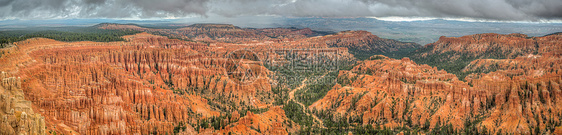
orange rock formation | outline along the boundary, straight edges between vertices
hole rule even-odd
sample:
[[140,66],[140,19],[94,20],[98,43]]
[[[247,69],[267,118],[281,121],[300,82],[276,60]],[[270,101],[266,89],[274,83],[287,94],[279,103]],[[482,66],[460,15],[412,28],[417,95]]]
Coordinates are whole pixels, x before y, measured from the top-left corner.
[[[33,109],[45,117],[46,125],[49,130],[67,134],[77,133],[84,134],[127,134],[172,133],[172,129],[180,122],[189,123],[194,123],[198,120],[221,115],[222,112],[207,104],[213,97],[198,95],[204,93],[218,93],[217,96],[224,95],[230,95],[230,100],[249,105],[258,106],[262,101],[251,100],[257,92],[271,90],[268,79],[265,75],[250,85],[241,86],[231,81],[223,74],[224,70],[222,66],[226,58],[207,57],[196,51],[205,48],[197,43],[169,39],[157,36],[143,33],[125,37],[129,41],[123,42],[99,43],[95,42],[60,42],[49,39],[37,38],[27,40],[17,43],[17,47],[4,49],[1,70],[21,78],[21,82],[15,80],[10,84],[9,77],[5,77],[4,93],[12,91],[13,94],[3,94],[7,104],[20,105],[15,111],[16,114],[27,113],[27,119],[32,120],[29,128],[14,128],[15,133],[31,132],[30,128],[44,127],[42,117],[33,113]],[[277,114],[279,109],[272,108],[271,111],[279,122],[285,119],[283,115]],[[16,120],[10,117],[14,113],[11,106],[7,105],[8,122]],[[271,127],[272,132],[285,128],[280,125],[275,128]],[[20,90],[19,97],[14,95]],[[188,124],[189,129],[195,129]]]
[[[340,83],[333,87],[324,98],[313,104],[308,108],[324,112],[333,112],[349,119],[361,119],[362,125],[383,125],[387,127],[406,127],[411,128],[429,126],[429,128],[441,127],[449,125],[458,130],[476,130],[481,133],[485,130],[489,133],[508,133],[523,134],[560,132],[555,129],[561,125],[562,115],[562,108],[559,104],[561,95],[562,71],[560,66],[562,62],[560,43],[561,35],[554,35],[528,38],[524,35],[518,34],[503,35],[493,34],[478,34],[456,38],[448,38],[442,37],[438,42],[426,45],[434,49],[428,53],[441,53],[447,51],[463,52],[469,55],[480,55],[498,46],[506,55],[515,59],[478,59],[471,62],[463,71],[468,72],[475,72],[466,77],[467,82],[459,81],[456,76],[426,65],[418,65],[406,58],[399,60],[391,59],[384,56],[374,56],[367,60],[362,62],[349,71],[340,71],[338,79]],[[466,122],[473,124],[477,128],[466,127]]]
[[[103,24],[97,27],[104,29],[129,29],[154,33],[159,32],[189,40],[170,39],[146,33],[124,36],[125,42],[63,42],[42,38],[35,38],[15,43],[13,47],[1,49],[0,68],[1,73],[0,102],[0,134],[44,134],[50,132],[69,134],[172,134],[176,132],[180,134],[226,134],[230,133],[245,134],[285,134],[300,129],[299,125],[287,118],[283,109],[272,104],[272,97],[281,95],[271,93],[275,73],[264,67],[263,63],[282,56],[270,52],[280,49],[304,50],[309,49],[334,49],[340,61],[354,61],[348,51],[389,52],[416,46],[412,43],[405,43],[380,38],[365,31],[349,31],[323,36],[309,29],[244,29],[232,25],[200,24],[177,29],[152,29],[129,25]],[[466,82],[461,81],[454,75],[427,65],[419,65],[407,58],[399,60],[377,55],[359,63],[349,71],[339,71],[338,82],[326,96],[307,108],[314,110],[328,112],[353,121],[361,121],[355,125],[382,125],[386,127],[425,127],[432,128],[449,125],[458,130],[466,129],[499,133],[529,134],[537,129],[542,133],[559,133],[562,115],[561,94],[562,73],[560,69],[562,46],[560,42],[562,35],[553,35],[541,37],[529,37],[519,34],[502,35],[496,34],[479,34],[455,38],[442,37],[438,42],[425,46],[433,50],[421,56],[450,51],[467,53],[478,56],[494,50],[499,51],[511,59],[476,59],[462,71],[475,73],[466,77]],[[227,74],[228,69],[247,68],[249,74],[256,75],[256,79],[247,84],[240,84]],[[227,65],[234,60],[227,57],[237,50],[251,50],[261,61],[240,58],[237,66]],[[201,122],[211,121],[223,128],[215,129],[213,124]],[[473,127],[466,127],[467,122],[472,123]],[[248,111],[257,109],[259,113]]]

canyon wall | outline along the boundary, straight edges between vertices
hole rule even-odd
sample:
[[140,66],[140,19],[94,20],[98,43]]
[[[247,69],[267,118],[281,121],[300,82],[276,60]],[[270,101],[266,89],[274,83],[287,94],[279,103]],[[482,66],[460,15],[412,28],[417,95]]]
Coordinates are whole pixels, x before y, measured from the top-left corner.
[[[180,122],[187,123],[185,130],[193,130],[198,120],[221,115],[224,111],[208,104],[212,99],[221,97],[243,106],[266,107],[258,100],[253,100],[257,92],[266,92],[271,90],[266,73],[250,85],[240,85],[231,81],[223,74],[225,58],[206,57],[196,51],[202,49],[198,43],[169,39],[144,33],[139,34],[125,37],[129,41],[104,43],[90,42],[60,42],[49,39],[37,38],[27,40],[17,43],[18,47],[5,50],[5,55],[0,59],[4,61],[2,68],[7,73],[13,73],[15,77],[3,76],[4,84],[2,103],[5,103],[6,110],[2,110],[2,116],[6,116],[5,122],[14,133],[45,133],[45,125],[51,133],[76,134],[147,134],[154,133],[163,134],[167,133],[172,134],[174,129]],[[271,108],[274,117],[279,121],[287,118],[277,115],[278,109]],[[284,128],[281,123],[277,128],[266,128],[276,132]],[[259,67],[263,73],[268,71],[263,67]],[[215,93],[217,96],[210,96],[204,93]],[[222,110],[235,111],[233,107]],[[191,133],[200,131],[181,131]]]
[[[419,47],[414,43],[406,43],[380,38],[366,31],[347,31],[326,35],[307,29],[282,28],[260,29],[240,28],[232,25],[212,24],[198,24],[176,29],[151,29],[132,25],[100,24],[98,28],[136,30],[175,36],[181,39],[173,39],[146,33],[124,36],[125,41],[115,42],[63,42],[42,38],[34,38],[15,43],[13,47],[1,49],[0,66],[0,96],[1,134],[215,134],[283,134],[296,133],[305,127],[288,118],[282,104],[275,104],[276,100],[286,96],[271,90],[277,88],[292,88],[288,86],[278,87],[277,81],[291,78],[279,78],[279,71],[272,68],[272,63],[312,65],[319,61],[332,60],[355,63],[354,55],[349,53],[368,54],[385,53]],[[378,54],[359,62],[349,70],[338,70],[337,82],[324,97],[307,107],[314,116],[324,121],[322,127],[329,127],[329,121],[344,121],[355,127],[366,126],[409,129],[429,132],[448,128],[467,133],[509,133],[520,134],[543,133],[559,133],[562,122],[561,93],[562,73],[561,68],[562,36],[557,34],[541,37],[530,37],[520,34],[478,34],[462,37],[441,37],[439,41],[428,45],[414,53],[418,60],[439,55],[439,61],[470,58],[458,72],[469,74],[459,79],[456,74],[424,64],[418,64],[409,58],[393,59]],[[290,63],[280,63],[291,59]]]
[[[562,106],[559,105],[561,93],[562,73],[560,65],[562,61],[560,45],[561,35],[551,35],[543,37],[529,37],[519,34],[502,35],[496,34],[477,34],[477,35],[449,38],[442,37],[438,42],[426,45],[423,49],[432,48],[428,51],[421,56],[427,56],[435,54],[446,54],[444,58],[454,59],[459,54],[476,56],[491,55],[489,51],[500,47],[498,56],[504,56],[508,59],[476,59],[463,68],[462,72],[471,73],[463,81],[459,81],[456,76],[445,71],[426,65],[419,65],[407,58],[398,60],[378,55],[361,62],[350,71],[340,71],[338,78],[338,84],[333,87],[324,98],[308,107],[316,111],[318,115],[336,120],[342,117],[353,123],[376,126],[380,125],[393,128],[402,127],[423,130],[437,130],[451,127],[455,130],[471,133],[509,133],[522,134],[559,132],[562,118]],[[444,53],[453,51],[457,53]]]

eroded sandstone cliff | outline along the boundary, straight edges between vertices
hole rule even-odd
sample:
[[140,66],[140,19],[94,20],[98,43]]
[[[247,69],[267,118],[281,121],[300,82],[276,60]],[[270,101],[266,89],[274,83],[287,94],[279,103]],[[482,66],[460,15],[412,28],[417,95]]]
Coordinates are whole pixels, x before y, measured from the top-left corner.
[[[325,36],[309,29],[250,29],[218,24],[198,24],[178,29],[153,29],[130,25],[103,24],[97,26],[104,29],[129,29],[174,36],[184,39],[171,39],[146,33],[124,36],[122,42],[63,42],[42,38],[35,38],[15,43],[13,47],[1,49],[0,66],[2,84],[0,88],[0,115],[3,119],[0,127],[3,134],[43,134],[47,133],[82,134],[282,134],[296,133],[313,125],[321,131],[335,128],[334,123],[348,123],[345,128],[350,129],[366,126],[405,129],[427,133],[443,130],[453,130],[466,133],[510,133],[519,134],[542,133],[560,133],[562,110],[560,106],[562,75],[560,68],[561,36],[556,34],[542,37],[529,37],[519,34],[502,35],[496,34],[480,34],[455,38],[442,37],[438,42],[428,45],[415,55],[422,59],[437,55],[450,59],[471,58],[459,71],[470,75],[459,79],[457,75],[431,66],[418,64],[408,58],[393,59],[380,55],[373,56],[347,70],[338,71],[337,82],[326,95],[308,107],[294,99],[295,91],[306,87],[315,78],[297,79],[290,77],[308,75],[317,73],[298,72],[281,75],[288,70],[299,68],[304,72],[310,67],[330,68],[337,65],[323,65],[317,62],[332,60],[354,62],[355,58],[348,52],[383,53],[397,51],[401,49],[416,48],[416,44],[383,39],[364,31],[347,31]],[[300,122],[289,116],[301,116],[290,113],[304,113],[315,123]],[[278,99],[289,99],[297,108],[298,112],[287,112],[285,101]],[[292,80],[300,86],[279,86],[281,81]],[[292,69],[277,69],[273,66],[288,66]],[[328,72],[333,70],[322,69],[317,71]],[[323,77],[329,73],[319,73]]]
[[[333,121],[345,120],[360,125],[384,126],[393,128],[404,127],[411,129],[426,130],[431,131],[452,129],[467,133],[509,133],[522,134],[559,132],[556,128],[561,126],[562,107],[559,105],[561,93],[562,73],[560,65],[562,61],[560,45],[560,35],[553,35],[542,37],[529,37],[519,34],[502,35],[494,34],[480,34],[456,38],[446,38],[442,37],[440,41],[427,45],[433,49],[421,56],[428,56],[436,54],[444,55],[451,59],[458,58],[457,54],[476,56],[493,55],[488,52],[494,49],[507,59],[476,59],[463,68],[462,72],[470,73],[463,82],[458,80],[457,76],[427,65],[419,65],[407,58],[400,60],[391,59],[384,56],[374,56],[362,62],[349,71],[340,71],[338,78],[338,84],[333,87],[324,98],[312,104],[309,108],[315,110],[318,115]],[[459,52],[457,53],[442,53],[444,52]]]
[[[213,101],[221,99],[244,107],[263,108],[270,108],[254,98],[256,93],[271,90],[266,74],[256,81],[248,85],[240,85],[228,80],[227,76],[223,75],[225,58],[207,57],[196,51],[203,48],[197,43],[170,39],[142,33],[124,37],[129,41],[123,42],[99,43],[95,42],[60,42],[49,39],[37,38],[27,40],[17,43],[17,47],[7,49],[1,59],[3,63],[2,70],[16,75],[12,77],[4,76],[3,102],[7,104],[3,114],[7,117],[6,124],[13,123],[10,127],[16,133],[45,133],[45,124],[51,132],[70,134],[147,134],[154,133],[163,134],[167,133],[172,134],[175,127],[180,123],[186,123],[184,130],[196,130],[183,132],[199,132],[207,129],[195,126],[198,121],[222,115],[240,109],[227,105],[208,105]],[[261,116],[272,113],[277,122],[282,122],[287,119],[282,116],[283,111],[273,108]],[[282,123],[276,127],[260,126],[275,132],[285,131]],[[244,130],[239,132],[247,132],[252,129],[239,129],[234,128],[220,132]],[[239,119],[251,119],[252,115],[248,115]],[[257,68],[263,68],[262,72],[268,72],[263,66]],[[46,116],[44,122],[42,117],[36,113]],[[266,125],[273,126],[271,122]],[[23,125],[18,123],[28,123]],[[237,125],[246,125],[242,123]]]

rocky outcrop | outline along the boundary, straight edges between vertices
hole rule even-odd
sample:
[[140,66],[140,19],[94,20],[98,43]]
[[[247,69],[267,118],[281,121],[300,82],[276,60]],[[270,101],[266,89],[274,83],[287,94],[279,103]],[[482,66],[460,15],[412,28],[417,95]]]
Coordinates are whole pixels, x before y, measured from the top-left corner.
[[[478,34],[459,37],[440,37],[438,41],[434,43],[428,44],[413,53],[412,57],[421,59],[432,58],[428,60],[439,61],[453,61],[459,59],[468,59],[470,61],[477,59],[491,58],[498,59],[515,58],[519,56],[525,56],[529,54],[537,55],[541,55],[555,53],[551,55],[560,55],[561,45],[562,43],[558,42],[562,37],[562,35],[551,35],[540,37],[529,37],[523,34],[510,34],[506,35],[491,33],[486,33],[484,34]],[[439,58],[444,56],[448,60],[443,60]]]
[[[426,65],[419,65],[406,58],[399,60],[391,59],[384,56],[372,56],[370,60],[364,61],[349,71],[340,71],[338,78],[338,84],[322,99],[308,107],[319,112],[334,112],[328,118],[346,117],[351,121],[355,121],[363,125],[381,125],[392,128],[401,127],[412,128],[417,127],[432,130],[439,130],[444,127],[450,127],[460,131],[476,133],[514,133],[518,134],[543,133],[552,133],[559,124],[562,107],[556,104],[560,101],[560,86],[562,73],[555,70],[551,72],[541,72],[544,74],[535,74],[539,71],[524,72],[528,69],[533,69],[534,65],[523,65],[511,68],[502,68],[497,71],[486,74],[475,74],[468,77],[467,82],[459,81],[456,76]],[[519,64],[530,63],[558,63],[561,58],[557,57],[551,59],[535,60],[524,58],[515,59]],[[559,67],[554,66],[539,68],[535,70],[551,70]],[[513,74],[516,71],[522,71]]]
[[[209,57],[197,50],[206,50],[207,45],[174,39],[169,39],[144,33],[131,36],[125,36],[126,42],[111,42],[107,43],[87,42],[60,42],[48,39],[36,38],[27,40],[17,43],[18,47],[6,49],[1,61],[5,61],[0,68],[5,70],[24,81],[4,77],[5,82],[2,103],[8,104],[3,106],[2,116],[7,116],[5,128],[7,133],[27,133],[31,134],[47,132],[69,134],[77,133],[82,134],[173,134],[179,123],[186,123],[181,133],[203,132],[196,130],[192,125],[198,125],[196,121],[230,113],[239,109],[228,105],[221,105],[220,102],[228,102],[247,107],[254,107],[263,106],[262,101],[256,100],[256,92],[266,93],[271,90],[267,74],[262,73],[258,80],[248,85],[240,85],[230,80],[224,73],[224,64],[227,59],[223,57]],[[281,109],[271,109],[274,113],[270,117],[278,119],[286,119]],[[285,131],[286,124],[275,127],[266,128],[272,132],[278,132]],[[268,72],[262,65],[258,71]],[[37,114],[31,110],[40,110]]]
[[526,35],[520,34],[514,34],[504,35],[492,33],[488,33],[484,34],[478,34],[459,37],[440,37],[438,41],[425,46],[423,47],[430,50],[421,53],[420,56],[424,56],[434,54],[438,54],[448,52],[456,52],[459,54],[465,54],[470,55],[476,57],[480,57],[482,56],[487,57],[510,58],[514,58],[522,54],[528,54],[537,51],[542,45],[536,40],[542,38],[531,38]]
[[[0,66],[2,84],[0,88],[0,116],[4,118],[0,124],[0,134],[42,134],[47,133],[80,134],[290,134],[307,127],[287,118],[282,101],[281,90],[292,86],[281,86],[274,92],[279,80],[294,81],[293,76],[277,76],[287,70],[271,68],[277,66],[327,67],[347,64],[322,65],[321,61],[354,62],[355,58],[348,52],[387,53],[417,47],[412,43],[405,43],[380,38],[365,31],[348,31],[324,36],[309,29],[278,28],[266,29],[241,28],[231,25],[209,24],[198,24],[178,29],[158,29],[144,28],[133,25],[103,24],[98,28],[109,29],[138,30],[181,38],[175,39],[143,33],[122,37],[127,41],[113,42],[62,42],[41,38],[35,38],[15,43],[12,47],[1,49]],[[336,84],[323,98],[308,106],[304,113],[321,118],[313,120],[326,124],[320,127],[334,128],[327,125],[334,122],[351,123],[348,128],[370,125],[426,132],[451,129],[468,133],[508,133],[519,134],[542,133],[558,133],[562,122],[561,93],[562,73],[560,69],[561,36],[556,34],[542,37],[529,37],[519,34],[502,35],[494,34],[480,34],[455,38],[442,37],[440,41],[426,46],[415,54],[421,58],[431,58],[433,54],[452,59],[471,58],[461,70],[465,73],[472,73],[461,81],[454,74],[428,65],[417,64],[408,58],[396,60],[378,54],[358,63],[350,70],[339,71]],[[504,59],[478,59],[491,56]],[[487,53],[495,50],[499,53]],[[323,69],[317,71],[333,71]]]
[[0,87],[0,119],[1,117],[0,126],[0,134],[6,135],[27,134],[33,134],[42,135],[47,133],[45,130],[45,117],[37,113],[35,113],[32,107],[32,103],[24,98],[24,94],[22,90],[22,83],[20,78],[11,76],[10,74],[5,72],[0,72],[0,79],[1,80]]
[[[470,63],[474,61],[479,62],[483,61],[477,59],[515,59],[520,56],[535,57],[559,57],[562,50],[562,43],[559,42],[562,37],[562,35],[555,34],[539,37],[528,37],[527,35],[519,34],[510,34],[506,35],[491,33],[486,33],[484,34],[478,34],[459,37],[441,37],[437,42],[426,45],[410,54],[410,58],[418,63],[431,65],[440,69],[444,69],[450,73],[457,75],[459,79],[464,80],[465,76],[473,72],[481,72],[485,73],[492,72],[496,67],[492,65],[494,69],[478,69],[474,65],[477,63]],[[521,65],[516,64],[511,66],[514,67]]]
[[[251,112],[247,112],[247,115],[241,118],[237,119],[237,122],[231,124],[224,129],[219,131],[218,133],[223,134],[282,134],[288,134],[286,127],[291,127],[288,125],[298,125],[293,122],[286,118],[285,111],[278,107],[270,107],[269,110],[260,114],[255,114]],[[298,126],[292,127],[293,128],[298,129]]]

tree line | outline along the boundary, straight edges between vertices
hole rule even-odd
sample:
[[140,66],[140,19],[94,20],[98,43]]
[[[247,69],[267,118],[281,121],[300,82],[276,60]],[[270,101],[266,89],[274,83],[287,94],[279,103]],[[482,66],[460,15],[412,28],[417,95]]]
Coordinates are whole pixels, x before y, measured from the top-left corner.
[[6,47],[15,42],[22,41],[31,38],[39,37],[48,38],[60,41],[70,42],[71,41],[89,41],[104,42],[121,41],[125,41],[121,37],[125,35],[130,35],[134,34],[139,33],[139,31],[129,30],[107,30],[99,29],[92,27],[88,27],[84,28],[70,28],[66,29],[62,28],[49,30],[22,30],[4,31],[0,31],[0,47]]

